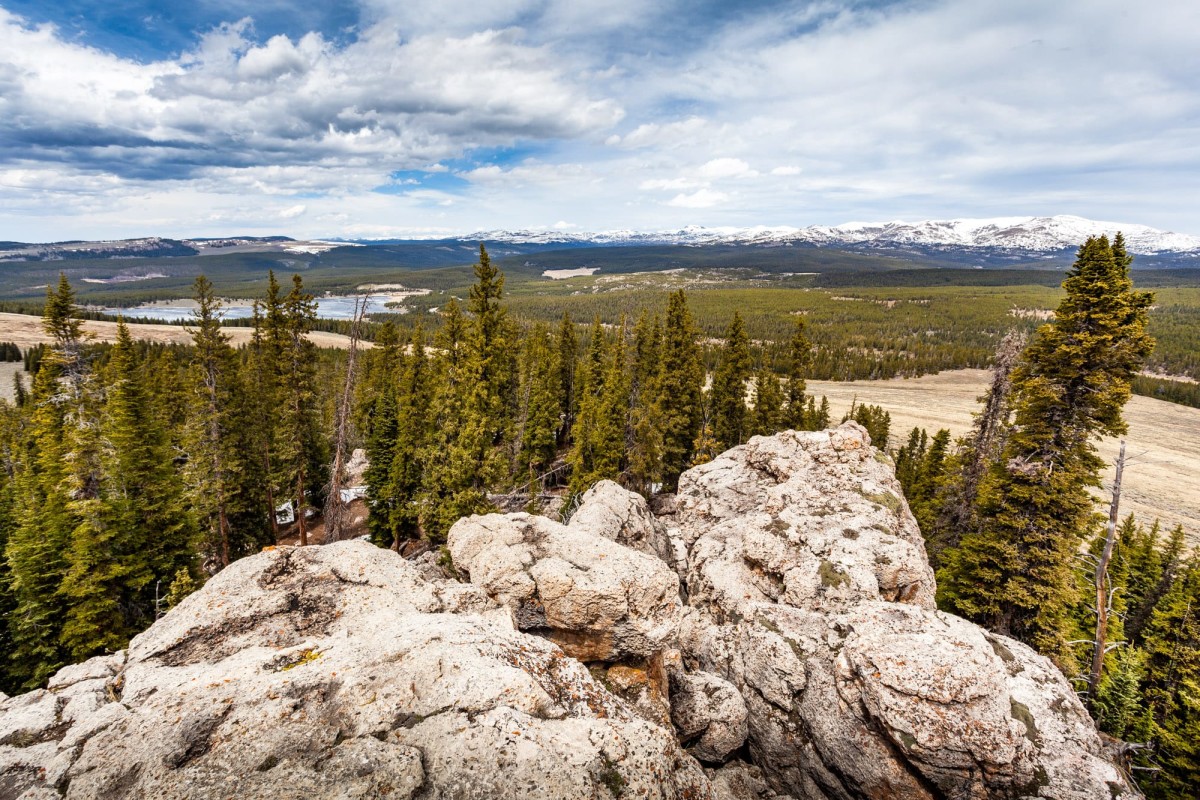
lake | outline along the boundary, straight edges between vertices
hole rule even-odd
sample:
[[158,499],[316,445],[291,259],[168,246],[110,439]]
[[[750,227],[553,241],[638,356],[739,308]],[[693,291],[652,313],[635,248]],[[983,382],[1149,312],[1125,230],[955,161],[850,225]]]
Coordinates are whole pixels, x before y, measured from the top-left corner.
[[[195,301],[162,301],[124,309],[110,308],[102,309],[108,314],[120,314],[132,318],[152,318],[171,322],[191,319],[196,306]],[[315,298],[317,305],[317,316],[324,319],[345,320],[352,319],[355,301],[364,295],[332,295]],[[387,309],[385,303],[401,301],[406,295],[402,293],[365,295],[369,302],[368,313],[403,313],[403,308]],[[238,319],[249,318],[253,315],[252,301],[229,301],[220,309],[225,319]]]

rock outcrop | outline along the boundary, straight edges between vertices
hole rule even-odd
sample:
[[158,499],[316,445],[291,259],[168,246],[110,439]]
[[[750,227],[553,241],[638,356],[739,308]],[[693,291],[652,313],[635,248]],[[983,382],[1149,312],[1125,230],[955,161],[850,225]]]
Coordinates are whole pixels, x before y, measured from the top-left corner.
[[987,798],[996,797],[1113,798],[1138,796],[1125,776],[1104,758],[1098,734],[1065,678],[1049,662],[1021,644],[934,609],[934,582],[918,531],[894,477],[890,460],[871,447],[865,430],[851,422],[831,431],[759,437],[682,476],[669,535],[688,550],[686,581],[689,601],[679,640],[686,666],[718,675],[736,686],[748,706],[749,752],[771,789],[803,798]]
[[708,781],[667,729],[641,719],[554,644],[513,630],[507,614],[474,585],[428,582],[398,555],[355,540],[322,547],[276,549],[236,562],[131,643],[128,652],[62,670],[47,689],[9,699],[0,706],[0,797],[7,798],[372,798],[591,798],[621,795],[676,799],[713,797]]
[[520,512],[460,519],[448,536],[453,569],[428,552],[414,562],[355,540],[322,547],[274,549],[233,564],[117,654],[62,669],[44,690],[0,700],[0,800],[68,798],[591,798],[778,800],[1053,798],[1137,798],[1126,776],[1105,759],[1093,725],[1060,672],[1027,647],[934,609],[934,578],[888,458],[872,448],[864,430],[851,422],[831,431],[758,437],[683,475],[677,495],[647,502],[609,481],[593,487],[567,525]]

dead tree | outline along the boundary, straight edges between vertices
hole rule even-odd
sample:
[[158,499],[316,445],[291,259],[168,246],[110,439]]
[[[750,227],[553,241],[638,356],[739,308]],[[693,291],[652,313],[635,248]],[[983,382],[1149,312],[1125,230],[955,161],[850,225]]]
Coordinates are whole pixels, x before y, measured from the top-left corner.
[[341,400],[337,410],[335,425],[333,455],[326,501],[323,513],[326,543],[342,540],[346,523],[347,504],[341,496],[346,481],[345,468],[351,431],[350,410],[352,405],[356,366],[356,357],[362,326],[368,303],[367,297],[355,298],[348,351],[346,374]]
[[1107,641],[1109,618],[1113,608],[1113,601],[1116,589],[1109,586],[1108,568],[1115,544],[1125,456],[1126,443],[1122,439],[1116,465],[1116,470],[1103,550],[1095,565],[1094,577],[1095,603],[1093,610],[1096,616],[1096,623],[1091,666],[1088,678],[1088,694],[1094,717],[1098,710],[1096,706],[1097,692],[1102,675],[1105,654],[1116,645],[1109,645]]

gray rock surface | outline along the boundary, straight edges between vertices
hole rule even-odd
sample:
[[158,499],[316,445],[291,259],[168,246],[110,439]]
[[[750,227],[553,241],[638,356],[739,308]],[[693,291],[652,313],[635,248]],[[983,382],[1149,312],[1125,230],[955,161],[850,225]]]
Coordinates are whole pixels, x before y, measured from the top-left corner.
[[748,734],[747,707],[736,687],[724,679],[710,673],[679,671],[670,678],[670,715],[682,741],[688,748],[688,752],[701,761],[721,763],[744,744]]
[[871,448],[865,431],[852,422],[830,431],[758,437],[681,477],[671,533],[688,551],[687,586],[689,602],[679,634],[683,660],[690,669],[715,673],[736,686],[748,707],[749,751],[771,790],[813,800],[844,798],[1137,797],[1126,777],[1104,758],[1097,733],[1064,677],[1049,662],[1026,647],[933,609],[934,584],[917,528],[895,482],[890,461]]
[[538,632],[560,645],[568,655],[585,662],[645,661],[663,649],[676,636],[681,609],[678,576],[655,556],[633,550],[581,526],[566,526],[543,517],[519,514],[473,516],[458,521],[448,533],[448,544],[455,568],[497,602],[511,610],[517,629]]
[[508,615],[474,585],[428,582],[398,555],[355,540],[322,547],[276,549],[234,563],[131,643],[126,658],[95,659],[56,675],[55,688],[5,700],[0,713],[0,797],[135,798],[572,798],[608,797],[709,798],[712,790],[697,763],[682,751],[669,730],[643,720],[592,678],[585,667],[548,642],[513,631]]

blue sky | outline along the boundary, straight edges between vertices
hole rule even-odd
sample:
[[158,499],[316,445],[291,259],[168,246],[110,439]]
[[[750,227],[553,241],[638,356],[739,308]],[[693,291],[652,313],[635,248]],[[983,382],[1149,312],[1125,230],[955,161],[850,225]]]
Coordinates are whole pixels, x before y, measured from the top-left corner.
[[0,0],[0,240],[283,233],[298,236],[421,236],[499,228],[660,230],[690,225],[810,225],[851,221],[1066,213],[1200,234],[1200,4],[1190,0],[1058,0],[866,2],[672,2],[661,0],[364,0],[334,4],[279,0],[159,2],[148,0]]

